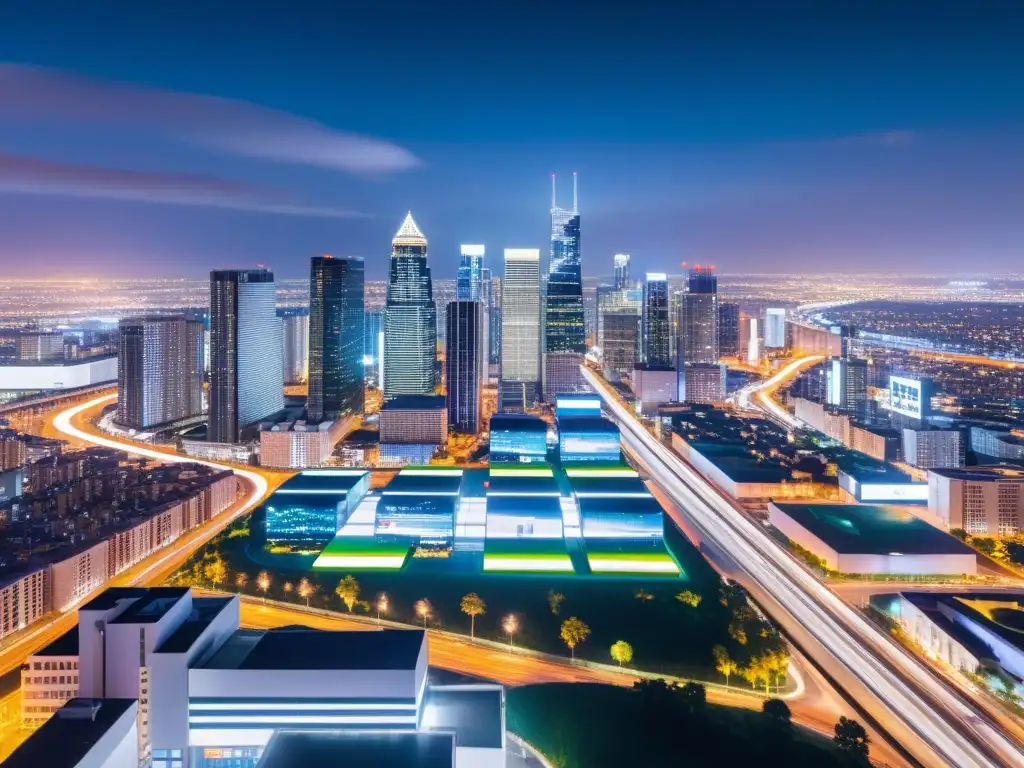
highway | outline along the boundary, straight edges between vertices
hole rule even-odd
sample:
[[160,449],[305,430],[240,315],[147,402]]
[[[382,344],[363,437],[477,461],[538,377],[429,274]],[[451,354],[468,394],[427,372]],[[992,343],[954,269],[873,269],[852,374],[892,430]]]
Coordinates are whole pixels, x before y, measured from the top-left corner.
[[584,375],[619,423],[624,449],[685,513],[691,528],[722,557],[730,559],[742,582],[771,616],[889,735],[923,766],[1024,766],[1024,752],[974,708],[832,592],[769,537],[768,533],[659,441],[633,415],[598,376],[584,366]]
[[740,408],[761,410],[778,423],[790,429],[802,428],[806,426],[772,399],[771,394],[785,382],[799,373],[805,368],[823,361],[825,356],[816,355],[799,358],[787,364],[766,380],[754,382],[738,390],[734,397],[736,403]]

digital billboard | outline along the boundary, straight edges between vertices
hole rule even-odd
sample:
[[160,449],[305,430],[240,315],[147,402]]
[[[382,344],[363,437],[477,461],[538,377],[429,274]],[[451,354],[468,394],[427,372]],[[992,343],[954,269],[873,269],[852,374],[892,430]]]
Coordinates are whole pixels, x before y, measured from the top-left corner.
[[896,376],[891,376],[889,386],[890,408],[893,412],[916,419],[923,419],[927,417],[929,408],[929,395],[925,381]]
[[901,502],[928,501],[929,488],[926,483],[860,483],[859,500],[865,502]]

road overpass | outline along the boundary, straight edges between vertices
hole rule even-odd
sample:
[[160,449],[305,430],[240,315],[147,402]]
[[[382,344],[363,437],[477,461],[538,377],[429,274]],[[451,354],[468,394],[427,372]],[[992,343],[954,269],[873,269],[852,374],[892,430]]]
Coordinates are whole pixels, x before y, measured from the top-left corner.
[[685,514],[685,527],[695,532],[702,545],[712,548],[717,562],[723,562],[789,636],[900,746],[922,766],[1024,766],[1024,754],[1018,745],[959,693],[936,678],[919,662],[828,589],[812,573],[780,547],[762,527],[665,446],[641,424],[600,377],[584,365],[584,377],[602,397],[609,412],[620,425],[623,447],[631,458],[649,474],[654,484]]

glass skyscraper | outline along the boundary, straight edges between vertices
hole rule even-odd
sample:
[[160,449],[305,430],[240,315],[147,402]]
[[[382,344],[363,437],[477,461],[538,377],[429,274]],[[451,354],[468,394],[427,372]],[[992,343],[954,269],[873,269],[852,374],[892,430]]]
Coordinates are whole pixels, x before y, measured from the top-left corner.
[[691,269],[688,276],[686,292],[681,295],[678,307],[677,330],[677,364],[680,372],[684,363],[719,363],[719,319],[717,285],[717,278],[713,267],[703,267],[698,265]]
[[501,288],[501,311],[500,402],[503,410],[521,411],[533,406],[538,398],[541,334],[540,303],[540,252],[536,249],[504,249],[504,277]]
[[614,254],[614,288],[617,290],[625,290],[629,288],[630,264],[630,254]]
[[574,173],[574,190],[572,211],[557,206],[555,194],[555,180],[552,176],[551,238],[544,317],[543,396],[546,401],[553,402],[556,394],[588,391],[580,369],[586,349],[581,263],[580,226],[577,179]]
[[283,410],[282,322],[276,313],[276,292],[273,273],[265,269],[246,270],[215,270],[211,272],[210,321],[210,411],[207,439],[212,442],[237,442],[242,428]]
[[719,352],[722,357],[740,357],[740,308],[738,304],[721,302],[719,306]]
[[307,380],[308,372],[309,338],[309,311],[304,308],[287,308],[278,310],[278,316],[282,318],[283,330],[283,367],[285,384],[296,384]]
[[[480,244],[462,244],[461,249],[461,262],[457,273],[456,292],[456,301],[480,301],[482,306],[483,333],[480,339],[483,357],[483,374],[485,381],[489,374],[490,346],[490,332],[492,297],[490,270],[484,267],[485,246]],[[449,342],[446,334],[445,340],[447,349]]]
[[647,273],[643,289],[642,312],[642,362],[650,369],[668,370],[672,368],[671,331],[669,308],[669,293],[667,275],[663,273]]
[[383,313],[384,337],[384,351],[383,376],[385,399],[407,394],[433,394],[437,383],[437,314],[432,291],[431,272],[427,264],[427,241],[413,219],[410,211],[393,240],[386,303]]
[[363,349],[364,379],[379,386],[379,369],[382,352],[382,316],[380,311],[365,311],[364,316],[364,336]]
[[364,412],[364,380],[363,359],[364,337],[364,266],[362,258],[338,258],[324,256],[311,259],[310,281],[309,366],[307,417],[313,422]]
[[446,305],[446,374],[448,425],[451,430],[475,435],[480,430],[481,388],[486,369],[483,338],[485,328],[483,304],[475,300],[459,300]]

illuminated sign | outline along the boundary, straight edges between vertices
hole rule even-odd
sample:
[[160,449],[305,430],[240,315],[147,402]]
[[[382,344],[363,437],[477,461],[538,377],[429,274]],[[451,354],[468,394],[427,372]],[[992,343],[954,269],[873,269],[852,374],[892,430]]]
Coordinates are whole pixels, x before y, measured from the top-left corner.
[[889,386],[890,408],[893,412],[916,419],[924,419],[928,409],[926,401],[925,387],[923,381],[897,376],[891,376]]
[[923,483],[879,484],[868,484],[860,483],[859,501],[868,502],[928,501],[929,493],[928,485]]

